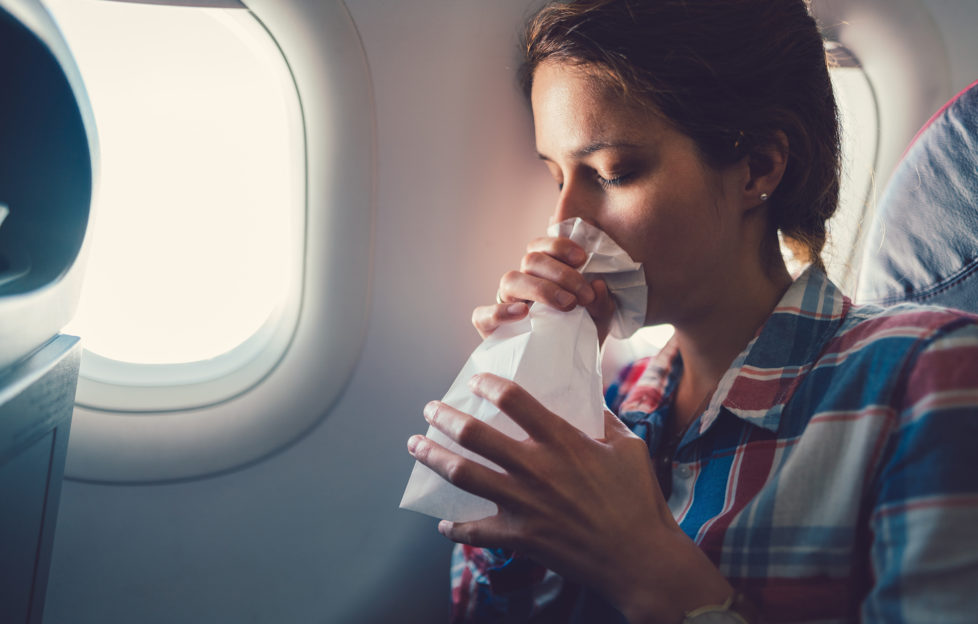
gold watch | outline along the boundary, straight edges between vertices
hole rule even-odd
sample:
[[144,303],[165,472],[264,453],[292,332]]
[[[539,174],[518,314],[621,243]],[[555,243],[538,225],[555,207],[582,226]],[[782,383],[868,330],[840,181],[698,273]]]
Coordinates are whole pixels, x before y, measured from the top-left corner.
[[756,609],[741,592],[736,592],[720,605],[707,605],[685,613],[682,624],[759,624]]

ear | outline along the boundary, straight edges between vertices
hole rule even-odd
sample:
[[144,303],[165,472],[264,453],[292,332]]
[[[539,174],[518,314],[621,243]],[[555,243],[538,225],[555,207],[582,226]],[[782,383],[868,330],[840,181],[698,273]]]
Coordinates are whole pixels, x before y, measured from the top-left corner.
[[748,177],[743,189],[744,198],[748,206],[756,206],[761,204],[772,195],[782,179],[787,164],[789,144],[787,138],[783,131],[778,130],[769,141],[753,149],[747,157]]

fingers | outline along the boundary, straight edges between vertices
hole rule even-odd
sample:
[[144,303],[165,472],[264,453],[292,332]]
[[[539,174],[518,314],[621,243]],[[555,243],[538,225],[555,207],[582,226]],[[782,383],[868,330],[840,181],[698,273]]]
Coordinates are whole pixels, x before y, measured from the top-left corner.
[[550,256],[575,268],[579,267],[587,260],[587,254],[581,246],[570,239],[561,237],[541,237],[530,242],[527,247],[527,252],[541,252]]
[[477,307],[473,310],[471,321],[483,339],[489,336],[501,325],[522,319],[528,314],[530,301],[541,301],[557,309],[569,310],[578,304],[584,305],[600,328],[604,325],[605,331],[613,313],[615,304],[604,281],[598,279],[591,285],[577,272],[565,266],[563,270],[570,271],[575,276],[565,280],[585,285],[574,286],[576,294],[571,293],[554,282],[517,271],[508,272],[501,280],[499,294],[506,303],[501,303]]
[[486,338],[502,324],[518,320],[526,316],[530,307],[523,301],[476,307],[472,315],[472,322],[482,338]]
[[415,459],[429,468],[450,483],[468,492],[498,503],[512,502],[513,497],[506,483],[507,476],[451,451],[423,435],[415,435],[408,439],[408,450]]
[[612,297],[605,281],[597,278],[592,284],[595,295],[595,299],[586,308],[590,316],[595,322],[599,335],[599,342],[603,343],[608,333],[615,309],[615,303]]
[[497,305],[479,306],[473,311],[472,322],[482,338],[488,337],[502,324],[523,318],[526,314],[530,303],[540,302],[557,309],[568,311],[580,304],[603,314],[612,304],[605,288],[601,297],[584,276],[576,270],[587,260],[587,254],[580,245],[566,238],[545,237],[536,239],[529,244],[520,269],[508,272],[501,278],[497,294]]
[[[577,276],[560,281],[553,281],[563,279],[555,275],[560,271],[556,269],[548,276],[543,277],[522,271],[509,271],[500,279],[499,294],[503,302],[521,301],[541,302],[554,308],[566,311],[573,309],[582,300],[593,301],[593,292],[584,277],[565,265],[561,266]],[[551,258],[550,262],[557,263]]]
[[590,304],[594,299],[594,293],[589,282],[577,269],[561,260],[541,251],[530,251],[523,258],[521,264],[521,272],[552,282],[575,297],[575,302],[584,305]]
[[425,419],[434,427],[465,448],[495,463],[509,472],[522,466],[521,458],[523,454],[519,442],[485,423],[440,401],[432,401],[425,406],[424,413]]
[[442,535],[455,542],[475,546],[516,550],[521,548],[522,544],[520,539],[506,525],[499,515],[480,520],[469,522],[453,522],[445,520],[441,520],[438,525],[438,530]]
[[591,284],[595,296],[591,303],[586,305],[586,309],[594,319],[610,319],[614,312],[615,308],[615,303],[612,297],[605,281],[601,279],[596,279]]
[[568,430],[577,431],[574,427],[542,406],[538,401],[519,385],[511,381],[489,373],[482,373],[473,377],[469,384],[474,394],[490,401],[506,414],[531,437],[539,441],[551,440]]
[[531,242],[521,263],[520,270],[507,272],[500,281],[499,294],[503,301],[539,301],[557,309],[570,310],[577,304],[588,305],[594,301],[594,292],[587,280],[575,269],[585,262],[587,255],[577,243],[565,238],[540,238]]

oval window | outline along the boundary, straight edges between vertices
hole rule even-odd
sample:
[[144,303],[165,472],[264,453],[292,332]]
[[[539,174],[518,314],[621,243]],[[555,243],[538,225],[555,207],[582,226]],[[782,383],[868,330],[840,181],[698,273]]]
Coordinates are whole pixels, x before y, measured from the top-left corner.
[[82,336],[85,347],[76,402],[97,409],[147,411],[188,409],[219,402],[246,390],[270,370],[286,348],[295,325],[301,293],[305,206],[305,169],[301,111],[296,88],[284,58],[267,32],[247,10],[179,7],[83,0],[47,1],[75,56],[90,96],[100,142],[100,180],[94,204],[93,240],[77,315],[65,331]]

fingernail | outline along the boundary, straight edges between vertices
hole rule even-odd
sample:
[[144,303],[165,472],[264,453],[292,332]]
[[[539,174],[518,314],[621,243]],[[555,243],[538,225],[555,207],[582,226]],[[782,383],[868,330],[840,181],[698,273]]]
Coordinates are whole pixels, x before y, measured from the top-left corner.
[[507,313],[511,315],[518,315],[524,313],[525,309],[525,304],[521,302],[511,303],[507,308]]
[[575,264],[583,263],[586,258],[586,255],[584,251],[578,248],[574,248],[569,252],[568,257],[569,261]]
[[424,407],[423,414],[426,420],[430,423],[438,409],[438,405],[436,401],[431,401]]
[[451,529],[452,525],[450,521],[445,520],[441,520],[438,525],[438,530],[441,535],[447,536]]
[[559,291],[556,296],[557,301],[559,302],[561,306],[569,306],[575,301],[575,297],[571,294],[565,291]]
[[478,374],[469,379],[468,385],[472,391],[477,391],[481,383],[481,376],[482,375]]
[[407,446],[409,453],[414,454],[415,451],[420,441],[421,436],[416,435],[408,439]]

